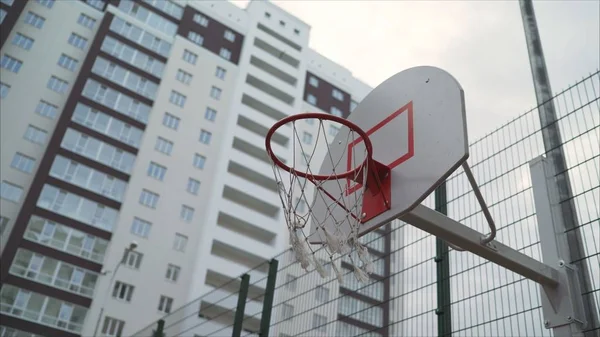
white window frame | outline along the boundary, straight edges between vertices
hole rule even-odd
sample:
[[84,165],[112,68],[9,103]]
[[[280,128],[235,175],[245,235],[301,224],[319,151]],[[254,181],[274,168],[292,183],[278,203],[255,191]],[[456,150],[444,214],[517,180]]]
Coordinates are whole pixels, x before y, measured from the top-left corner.
[[63,68],[64,68],[71,71],[75,71],[78,65],[79,61],[63,53],[59,56],[59,59],[57,63],[57,64]]
[[174,146],[174,143],[164,138],[159,136],[155,145],[155,150],[161,153],[168,155],[170,155]]
[[224,38],[227,40],[231,42],[235,42],[236,37],[235,33],[228,29],[226,29],[224,33]]
[[195,13],[193,17],[193,21],[204,27],[208,27],[209,21],[204,15],[197,13]]
[[204,144],[206,145],[210,145],[212,138],[212,133],[206,130],[202,129],[200,133],[199,141]]
[[188,85],[190,84],[193,76],[189,73],[181,69],[178,69],[176,76],[176,79],[180,82],[185,84]]
[[167,269],[165,276],[165,278],[169,281],[173,282],[177,282],[179,275],[181,272],[181,267],[177,266],[173,264],[168,264]]
[[200,155],[202,154],[195,153],[194,155],[193,162],[193,166],[201,170],[203,170],[206,164],[206,160],[207,160],[206,156]]
[[232,55],[232,53],[229,49],[222,47],[219,52],[219,55],[223,58],[227,60],[230,60]]
[[0,60],[0,67],[16,74],[19,72],[23,64],[23,62],[7,54],[4,54]]
[[139,269],[141,265],[143,258],[144,254],[138,251],[134,251],[127,249],[129,250],[126,250],[124,255],[123,262],[124,265],[133,269]]
[[188,63],[194,65],[197,63],[198,55],[186,49],[184,49],[184,52],[182,56],[182,59]]
[[28,11],[24,18],[24,21],[28,24],[38,29],[42,28],[45,22],[45,18],[31,11]]
[[210,107],[207,107],[205,111],[205,116],[204,116],[206,120],[213,122],[215,121],[217,114],[217,110],[214,109]]
[[312,94],[308,94],[306,99],[309,104],[316,106],[317,102],[317,98],[313,95]]
[[131,233],[137,236],[144,238],[148,238],[149,235],[151,231],[152,225],[150,222],[137,217],[134,217],[130,230]]
[[8,201],[15,202],[19,202],[23,195],[24,191],[23,187],[20,186],[7,181],[2,181],[0,185],[0,198]]
[[149,208],[156,209],[160,196],[159,194],[152,192],[146,189],[143,189],[138,200],[140,204]]
[[83,13],[80,13],[80,15],[78,18],[77,23],[89,29],[93,29],[96,23],[96,19],[93,18]]
[[210,97],[216,100],[220,100],[222,93],[222,89],[219,88],[215,86],[212,86],[211,89],[210,93]]
[[108,337],[112,337],[121,336],[124,328],[125,323],[126,322],[121,320],[107,316],[105,316],[104,319],[101,332],[104,336]]
[[53,75],[52,75],[48,81],[47,85],[46,86],[48,89],[53,91],[59,94],[65,94],[67,91],[69,87],[69,83],[66,81]]
[[84,50],[88,45],[88,39],[80,35],[75,33],[71,33],[70,37],[69,35],[68,43],[73,46],[79,49]]
[[174,90],[172,90],[170,95],[169,102],[173,104],[182,108],[184,107],[186,102],[187,98],[186,96]]
[[309,84],[314,87],[317,88],[319,87],[319,80],[315,77],[311,75],[310,74],[309,80]]
[[191,223],[193,220],[195,209],[187,205],[182,205],[181,208],[180,215],[180,219],[184,221],[184,222]]
[[199,180],[191,178],[188,178],[188,182],[186,190],[190,193],[194,195],[198,195],[201,186],[201,182]]
[[335,116],[339,117],[343,117],[343,112],[338,108],[334,106],[333,105],[330,109],[330,113]]
[[163,181],[167,171],[167,167],[151,161],[148,166],[147,173],[148,176],[160,181]]
[[170,297],[162,295],[161,294],[159,301],[158,310],[159,312],[169,314],[171,311],[173,304],[174,299]]
[[42,145],[46,143],[48,136],[48,135],[47,131],[37,127],[30,124],[28,126],[24,135],[24,139],[25,139],[33,143]]
[[115,299],[123,301],[130,303],[135,289],[135,286],[130,284],[125,283],[121,281],[116,281],[112,289],[112,293],[111,296]]
[[217,66],[216,69],[215,76],[220,79],[224,80],[225,79],[227,70],[226,69],[219,66]]
[[25,50],[30,50],[34,44],[35,40],[28,36],[21,33],[17,32],[13,38],[12,40],[12,44],[17,46]]
[[332,91],[332,97],[333,97],[339,101],[343,101],[344,100],[344,96],[343,93],[339,90],[335,88],[333,88]]
[[11,86],[3,82],[0,82],[0,99],[6,98],[10,92]]
[[184,235],[179,233],[175,233],[175,236],[173,244],[173,250],[181,252],[185,252],[188,241],[188,237]]
[[32,173],[34,168],[35,168],[35,158],[31,157],[19,152],[16,152],[12,159],[11,163],[11,167],[19,171],[30,174]]
[[187,38],[193,43],[199,46],[201,46],[203,45],[204,37],[200,34],[189,30]]

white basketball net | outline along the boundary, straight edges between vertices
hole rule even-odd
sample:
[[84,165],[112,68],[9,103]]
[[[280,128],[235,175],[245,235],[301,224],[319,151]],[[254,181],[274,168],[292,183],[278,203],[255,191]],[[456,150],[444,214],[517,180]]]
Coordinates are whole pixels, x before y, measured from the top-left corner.
[[[331,125],[328,134],[326,124],[339,125],[334,122],[318,119],[311,119],[318,122],[318,133],[311,138],[315,141],[308,145],[303,132],[297,128],[297,123],[306,123],[306,119],[291,122],[293,135],[290,141],[294,160],[288,166],[301,172],[305,172],[309,179],[298,176],[294,171],[288,172],[273,163],[274,174],[290,236],[290,243],[297,260],[306,272],[312,264],[323,278],[328,275],[316,254],[322,255],[322,250],[328,257],[339,282],[342,283],[342,274],[334,262],[335,255],[347,256],[356,277],[363,284],[369,281],[369,274],[373,272],[373,265],[366,246],[362,245],[358,239],[364,189],[364,184],[352,194],[346,196],[347,179],[314,180],[310,178],[318,174],[332,177],[348,171],[347,164],[340,155],[330,152],[330,143],[333,139]],[[364,182],[368,173],[367,161],[359,158],[367,158],[366,150],[355,150],[353,146],[353,168],[364,166],[360,173]],[[361,138],[355,131],[344,126],[337,132],[341,135],[337,143],[347,148],[349,144]],[[313,208],[317,200],[326,205],[326,211],[324,216],[313,213]],[[332,167],[331,173],[318,172],[323,161],[329,161]],[[324,249],[309,243],[317,235]],[[317,229],[312,234],[309,229],[312,226]],[[300,159],[303,155],[305,159],[305,163]]]

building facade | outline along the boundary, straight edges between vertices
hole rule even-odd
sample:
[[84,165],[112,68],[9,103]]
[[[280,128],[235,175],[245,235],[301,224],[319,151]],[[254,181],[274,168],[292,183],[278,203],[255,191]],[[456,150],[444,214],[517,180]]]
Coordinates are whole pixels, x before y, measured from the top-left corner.
[[[129,335],[169,312],[233,279],[288,247],[288,238],[270,162],[264,147],[264,138],[271,124],[287,115],[308,111],[322,111],[346,117],[370,89],[347,70],[309,48],[310,26],[269,2],[251,1],[244,10],[226,2],[143,0],[32,1],[0,0],[1,126],[1,281],[0,336],[25,332],[34,336]],[[273,137],[275,152],[285,160],[296,160],[289,148],[292,131],[285,129]],[[302,134],[314,132],[314,125],[302,125]]]

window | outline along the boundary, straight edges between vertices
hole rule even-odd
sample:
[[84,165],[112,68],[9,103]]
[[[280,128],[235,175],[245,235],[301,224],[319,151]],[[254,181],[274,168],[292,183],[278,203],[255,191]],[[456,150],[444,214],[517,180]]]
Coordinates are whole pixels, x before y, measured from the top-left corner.
[[3,199],[15,202],[19,201],[23,193],[23,188],[19,186],[13,184],[3,180],[0,186],[0,197]]
[[34,143],[39,144],[43,144],[46,142],[47,136],[47,132],[41,129],[31,125],[29,125],[25,133],[24,138]]
[[319,80],[315,77],[314,76],[310,76],[309,79],[309,84],[314,87],[318,88],[319,84]]
[[177,251],[184,252],[187,244],[188,238],[187,236],[177,233],[176,232],[173,245],[173,249]]
[[177,106],[184,107],[186,100],[186,96],[185,96],[182,94],[175,91],[171,91],[170,100],[170,102]]
[[142,253],[126,249],[123,259],[123,264],[127,266],[135,269],[139,269],[140,266],[142,261],[143,255]]
[[155,209],[157,205],[159,199],[159,195],[157,194],[144,189],[141,193],[139,200],[139,203],[148,207],[151,208]]
[[114,286],[113,289],[112,297],[130,302],[132,297],[133,292],[135,287],[132,285],[128,284],[118,281],[116,281]]
[[194,43],[200,46],[204,45],[203,44],[203,40],[204,40],[203,36],[195,32],[191,31],[189,31],[188,34],[188,39]]
[[20,47],[26,50],[30,50],[34,42],[34,40],[20,33],[16,33],[12,41],[12,44]]
[[290,290],[291,291],[295,291],[297,286],[297,277],[289,274],[287,274],[286,277],[286,286],[285,284],[286,289]]
[[168,264],[168,265],[165,277],[167,280],[175,282],[177,281],[180,273],[181,268],[177,266],[172,264]]
[[125,322],[111,317],[105,316],[102,328],[102,331],[101,331],[104,336],[111,337],[121,336],[124,326]]
[[85,49],[87,45],[88,41],[87,39],[77,34],[73,33],[69,36],[68,43],[80,49]]
[[272,15],[268,12],[265,12],[265,16],[268,20],[271,16]]
[[209,22],[207,18],[204,16],[200,14],[196,13],[193,18],[194,21],[202,26],[207,27]]
[[284,320],[287,320],[292,318],[294,313],[294,308],[292,305],[286,304],[284,303],[282,306],[282,315]]
[[163,166],[153,162],[150,162],[147,172],[147,175],[160,181],[163,181],[167,168]]
[[304,132],[303,135],[303,142],[307,144],[312,144],[312,138],[313,138],[312,134],[308,133],[309,132]]
[[17,73],[18,73],[22,65],[22,61],[16,59],[10,56],[5,54],[0,61],[0,67],[12,72]]
[[221,89],[214,86],[212,86],[210,94],[210,96],[216,100],[219,100],[221,96],[222,91]]
[[224,68],[217,66],[215,76],[220,79],[225,79],[226,71]]
[[219,55],[225,59],[230,60],[231,56],[231,51],[225,48],[221,48],[219,52]]
[[172,307],[173,301],[173,299],[169,297],[162,295],[160,297],[158,308],[159,311],[165,313],[170,313]]
[[315,299],[320,302],[325,302],[329,300],[329,289],[321,285],[320,285],[316,287],[315,292]]
[[285,27],[285,22],[281,20],[280,19],[279,24],[283,27]]
[[190,223],[192,221],[194,213],[194,208],[184,205],[183,204],[180,213],[180,218],[186,222]]
[[231,31],[230,30],[226,30],[224,34],[224,38],[229,41],[232,42],[236,41],[235,40],[235,34]]
[[161,137],[158,137],[156,142],[155,149],[159,152],[169,155],[171,154],[173,147],[173,142],[167,140]]
[[307,102],[313,105],[316,105],[317,104],[317,100],[315,96],[311,94],[308,94],[306,100],[307,98]]
[[206,157],[202,155],[196,153],[194,156],[193,161],[193,166],[199,169],[203,169],[205,165],[206,159]]
[[358,103],[353,100],[351,100],[350,105],[350,112],[351,112],[357,107]]
[[148,237],[152,226],[150,222],[141,219],[136,217],[134,217],[133,222],[131,228],[131,233],[138,236],[145,238],[147,238]]
[[77,60],[68,56],[64,54],[63,54],[59,57],[58,64],[58,65],[66,69],[73,71],[76,69],[78,62]]
[[193,65],[195,65],[197,61],[198,55],[186,49],[183,54],[183,60]]
[[180,69],[179,69],[176,75],[176,79],[181,82],[185,84],[190,84],[192,78],[192,74],[191,74]]
[[0,216],[0,236],[2,235],[4,231],[7,227],[8,226],[9,218],[8,218],[4,216]]
[[65,81],[54,76],[53,77],[52,75],[47,84],[47,88],[60,94],[62,94],[66,92],[68,88],[68,82]]
[[294,29],[294,33],[297,35],[301,34],[300,33],[300,30],[298,29]]
[[205,130],[201,130],[200,137],[200,142],[208,145],[210,143],[212,135],[212,133]]
[[8,94],[10,90],[11,86],[2,82],[0,82],[0,98],[5,98]]
[[96,20],[82,13],[81,13],[77,21],[77,23],[87,28],[92,29],[94,28],[96,21]]
[[187,191],[192,194],[197,195],[199,191],[199,189],[201,185],[200,181],[197,180],[189,177],[187,187]]
[[330,113],[335,116],[340,117],[344,116],[343,115],[342,111],[338,108],[334,106],[332,106],[330,110]]
[[38,3],[48,8],[52,8],[55,0],[37,0]]
[[166,112],[163,118],[163,125],[167,127],[172,129],[177,130],[180,122],[180,118],[174,116],[174,115],[167,113]]
[[31,25],[36,28],[40,29],[43,27],[45,20],[44,18],[30,11],[26,14],[24,21],[26,22],[26,23]]
[[342,92],[334,88],[332,90],[332,96],[337,99],[337,100],[342,101],[344,100],[344,96]]
[[209,107],[207,107],[205,113],[205,119],[211,121],[215,121],[217,113],[217,111],[216,110]]
[[329,128],[329,133],[330,135],[335,137],[339,131],[340,128],[334,125],[330,125]]
[[35,165],[35,159],[33,158],[17,152],[14,156],[11,163],[11,167],[23,172],[28,173],[32,173]]
[[318,330],[316,331],[326,332],[327,326],[327,320],[326,316],[321,315],[317,314],[313,314],[312,328]]

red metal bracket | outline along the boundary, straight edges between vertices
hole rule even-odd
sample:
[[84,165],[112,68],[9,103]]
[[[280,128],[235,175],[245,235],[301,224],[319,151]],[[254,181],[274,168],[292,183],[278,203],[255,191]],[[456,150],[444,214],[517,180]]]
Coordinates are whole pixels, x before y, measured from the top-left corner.
[[369,172],[364,190],[362,207],[361,224],[377,216],[391,208],[391,169],[387,166],[374,160],[373,159],[369,165]]

